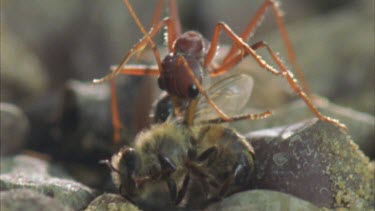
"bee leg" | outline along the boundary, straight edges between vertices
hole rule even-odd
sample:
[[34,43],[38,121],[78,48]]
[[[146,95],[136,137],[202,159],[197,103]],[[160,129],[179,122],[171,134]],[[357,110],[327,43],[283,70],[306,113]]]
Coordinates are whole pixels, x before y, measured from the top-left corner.
[[190,160],[195,160],[197,156],[197,153],[195,149],[190,149],[192,148],[188,149],[187,154],[187,158]]
[[234,180],[236,185],[241,186],[245,186],[249,184],[251,180],[252,167],[250,164],[249,159],[252,160],[252,157],[242,154],[239,160],[240,160],[240,162],[236,167],[234,171]]
[[230,189],[230,188],[234,186],[236,190],[238,190],[242,188],[244,188],[250,184],[251,178],[252,166],[249,164],[251,163],[253,158],[251,154],[241,154],[239,158],[238,157],[239,162],[235,166],[233,169],[232,174],[227,177],[223,183],[217,196],[219,199],[225,196],[229,193]]
[[228,189],[229,191],[230,186],[233,182],[234,179],[233,176],[229,176],[229,177],[225,179],[225,180],[222,184],[220,188],[219,186],[219,191],[214,195],[210,197],[209,197],[207,201],[211,203],[212,202],[220,201],[221,200],[228,194]]
[[244,166],[240,164],[240,165],[237,166],[235,170],[234,175],[236,185],[238,184],[242,184],[240,183],[244,182],[244,177],[246,177],[245,173],[246,174],[245,168]]
[[185,177],[180,190],[178,191],[175,203],[176,203],[176,205],[180,204],[186,194],[190,180],[190,176],[188,172]]
[[163,170],[162,177],[167,177],[176,170],[176,164],[168,157],[161,154],[158,154],[158,159]]
[[230,186],[233,182],[234,178],[233,176],[229,176],[224,182],[219,191],[218,194],[217,198],[221,199],[222,198],[228,194],[228,189],[229,191]]
[[177,189],[175,181],[171,179],[168,179],[166,182],[168,187],[169,193],[170,191],[171,200],[175,202],[177,199]]
[[[205,178],[201,178],[198,182],[199,182],[199,185],[201,189],[201,191],[204,195],[206,199],[212,198],[211,197],[210,193],[212,192],[211,189],[212,191],[212,186],[213,186],[215,190],[216,186],[212,185],[212,183],[209,179]],[[215,183],[217,182],[212,182],[214,183]]]
[[218,148],[216,146],[212,146],[214,147],[211,147],[207,149],[201,154],[200,154],[196,160],[199,162],[202,162],[207,160],[212,161],[217,156],[218,152]]
[[123,185],[121,184],[119,188],[119,192],[121,196],[125,198],[125,199],[133,204],[136,204],[135,201],[133,201],[131,196],[128,196],[130,195],[125,192],[127,191],[122,191],[123,189]]

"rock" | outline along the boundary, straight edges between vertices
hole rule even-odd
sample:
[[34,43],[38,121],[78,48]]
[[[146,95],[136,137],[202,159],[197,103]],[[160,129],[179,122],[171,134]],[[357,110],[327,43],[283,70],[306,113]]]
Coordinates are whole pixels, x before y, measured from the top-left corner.
[[5,210],[20,211],[24,210],[33,211],[47,210],[64,211],[74,210],[61,204],[62,203],[57,200],[47,196],[31,190],[27,189],[15,189],[13,190],[5,191],[1,191],[0,197],[1,201],[1,210]]
[[8,31],[8,28],[5,27],[1,29],[2,38],[1,36],[1,54],[1,101],[5,101],[13,103],[24,108],[32,103],[47,91],[48,83],[48,77],[45,69],[39,58],[28,47],[23,41],[19,39],[18,34],[16,35]]
[[96,196],[96,192],[93,190],[81,184],[70,179],[68,175],[58,167],[51,166],[45,161],[28,156],[21,155],[11,158],[3,158],[1,161],[2,174],[0,176],[0,187],[1,191],[11,190],[20,188],[29,189],[53,198],[59,201],[63,205],[75,210],[82,209]]
[[29,132],[29,122],[27,118],[21,109],[16,106],[12,104],[6,103],[0,103],[1,121],[1,134],[0,138],[1,146],[1,156],[4,156],[18,152],[26,145],[26,138]]
[[[147,79],[137,78],[120,78],[116,87],[120,117],[121,122],[124,126],[121,131],[121,138],[120,143],[115,144],[113,141],[113,134],[110,90],[108,84],[103,84],[95,85],[91,82],[82,82],[75,80],[71,80],[67,83],[61,100],[62,102],[57,112],[58,114],[53,131],[56,142],[55,156],[66,161],[77,161],[81,163],[89,163],[97,165],[98,161],[102,159],[108,158],[122,145],[131,141],[138,131],[146,127],[148,119],[147,113],[151,106],[151,98],[152,92],[149,91],[150,86],[147,85]],[[137,89],[137,92],[128,92],[127,90]],[[64,144],[64,150],[60,149],[61,144]]]
[[19,155],[11,157],[3,157],[0,162],[1,166],[1,174],[12,174],[17,173],[21,175],[30,175],[30,176],[39,174],[44,177],[52,177],[68,179],[72,179],[69,174],[66,173],[60,166],[56,165],[52,165],[47,162],[48,157],[44,155],[33,152],[29,152],[30,155]]
[[[56,109],[57,117],[55,121],[55,126],[52,130],[56,142],[53,150],[56,151],[54,154],[58,159],[62,159],[66,161],[75,161],[97,163],[99,159],[103,159],[102,154],[110,156],[114,146],[111,141],[112,133],[110,106],[110,98],[109,87],[105,85],[94,86],[91,82],[81,82],[74,80],[70,80],[66,85],[59,105]],[[60,145],[64,145],[64,149],[60,149]]]
[[[149,121],[148,112],[151,106],[154,91],[150,90],[152,86],[150,78],[130,77],[119,77],[116,81],[116,87],[120,117],[120,121],[124,127],[121,130],[121,139],[119,143],[114,143],[113,138],[112,116],[111,109],[111,96],[108,83],[100,84],[94,84],[91,82],[83,82],[76,80],[71,80],[66,83],[65,88],[61,93],[44,99],[27,110],[27,115],[30,117],[32,129],[31,134],[28,138],[28,146],[30,149],[52,155],[53,158],[64,162],[72,175],[76,178],[83,178],[82,182],[87,185],[100,188],[105,182],[103,178],[109,177],[106,173],[107,168],[103,165],[98,165],[99,160],[110,158],[119,147],[132,141],[137,132],[147,126]],[[75,166],[84,165],[85,172],[89,172],[89,179],[81,172],[74,169],[82,170],[81,167],[75,168]],[[127,91],[134,89],[138,91]]]
[[[147,114],[151,106],[152,93],[147,79],[137,78],[120,78],[116,86],[120,118],[121,122],[124,126],[121,131],[121,142],[116,145],[113,141],[113,134],[111,104],[111,97],[108,84],[103,84],[95,85],[91,82],[82,82],[74,80],[70,80],[66,85],[63,95],[61,106],[57,109],[58,116],[56,120],[54,131],[58,149],[54,154],[64,156],[69,154],[69,160],[84,162],[88,161],[97,164],[98,160],[110,157],[117,149],[125,143],[129,143],[139,130],[143,129],[148,123],[148,118]],[[60,144],[64,144],[64,150],[59,149]],[[128,92],[127,90],[137,89],[137,92]]]
[[255,151],[255,171],[253,181],[252,189],[265,189],[278,191],[290,194],[310,202],[320,207],[335,208],[348,208],[356,210],[364,210],[374,205],[374,169],[370,168],[369,160],[358,148],[347,134],[343,133],[335,125],[315,120],[310,121],[278,128],[252,132],[246,136],[253,146]]
[[[352,138],[363,152],[373,160],[375,157],[375,142],[373,141],[375,137],[375,133],[374,129],[375,125],[375,117],[370,114],[359,112],[355,110],[332,103],[323,98],[317,97],[314,98],[314,104],[321,113],[328,116],[339,120],[346,125]],[[245,121],[239,122],[231,125],[241,132],[244,133],[248,132],[249,124],[252,131],[268,128],[291,124],[306,119],[315,117],[311,111],[302,100],[298,100],[280,107],[278,109],[272,110],[273,114],[271,117],[261,120],[257,120],[249,122]],[[252,112],[251,110],[247,110],[247,112]]]
[[120,195],[112,194],[107,193],[99,196],[93,200],[85,210],[86,211],[101,211],[114,210],[135,211],[140,211],[137,207],[133,205],[122,197]]
[[228,197],[219,202],[213,204],[207,207],[204,211],[222,211],[226,210],[237,211],[243,211],[247,210],[258,211],[283,210],[295,211],[304,210],[319,210],[319,208],[309,202],[306,201],[285,193],[275,191],[263,190],[252,190],[238,193]]

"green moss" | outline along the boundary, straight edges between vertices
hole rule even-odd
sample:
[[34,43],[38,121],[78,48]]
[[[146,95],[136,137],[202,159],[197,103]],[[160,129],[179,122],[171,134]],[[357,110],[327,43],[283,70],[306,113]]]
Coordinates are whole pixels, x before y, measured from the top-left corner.
[[[314,140],[318,140],[318,151],[326,156],[327,165],[324,173],[329,176],[329,178],[332,183],[331,190],[334,194],[334,198],[335,202],[334,207],[337,208],[364,209],[374,205],[374,170],[370,168],[369,159],[359,150],[357,145],[351,140],[351,138],[343,133],[339,133],[332,131],[333,132],[315,134]],[[321,124],[317,124],[321,127],[325,127],[331,130],[337,130],[333,125],[326,123]]]

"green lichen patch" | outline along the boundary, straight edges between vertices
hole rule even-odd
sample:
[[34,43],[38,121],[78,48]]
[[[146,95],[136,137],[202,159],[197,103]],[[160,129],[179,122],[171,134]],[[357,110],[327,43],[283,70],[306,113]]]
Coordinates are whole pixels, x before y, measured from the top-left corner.
[[253,189],[266,189],[279,191],[291,194],[311,202],[320,207],[335,208],[357,209],[361,210],[368,209],[374,205],[374,168],[371,168],[369,160],[347,134],[331,124],[325,122],[314,120],[294,125],[250,133],[247,137],[255,149],[255,173],[252,186]]
[[330,187],[334,194],[334,208],[341,207],[355,209],[359,209],[367,207],[374,206],[375,195],[374,194],[374,171],[370,167],[369,159],[359,150],[357,145],[352,140],[349,136],[343,133],[336,133],[337,129],[330,124],[322,122],[322,123],[316,125],[317,129],[326,130],[329,132],[323,133],[310,133],[318,143],[318,151],[326,157],[327,163],[325,171],[325,174],[328,175],[331,182],[331,187]]

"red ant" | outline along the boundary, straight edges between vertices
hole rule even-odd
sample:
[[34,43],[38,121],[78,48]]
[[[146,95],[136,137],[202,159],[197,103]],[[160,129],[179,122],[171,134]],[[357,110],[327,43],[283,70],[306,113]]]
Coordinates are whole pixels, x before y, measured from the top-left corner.
[[[175,0],[170,0],[170,17],[166,17],[161,22],[156,21],[160,15],[163,1],[159,1],[153,20],[153,26],[148,33],[139,20],[128,0],[123,0],[126,6],[144,36],[126,55],[118,67],[110,74],[100,79],[94,80],[94,84],[110,80],[112,93],[112,114],[114,129],[114,139],[117,143],[119,139],[120,121],[118,115],[117,100],[115,92],[113,77],[118,74],[141,75],[148,75],[159,76],[158,81],[159,87],[168,92],[171,98],[175,115],[179,114],[181,110],[185,111],[185,119],[188,126],[193,123],[194,113],[197,103],[195,99],[199,94],[203,95],[211,106],[218,114],[220,118],[217,122],[229,122],[245,118],[256,119],[263,118],[271,114],[268,111],[260,114],[250,114],[234,117],[229,117],[212,101],[203,88],[201,84],[206,70],[211,77],[225,73],[241,61],[244,57],[249,55],[263,68],[275,75],[284,77],[286,79],[293,91],[299,95],[313,113],[321,120],[332,123],[342,128],[346,129],[345,125],[341,124],[338,120],[330,118],[321,114],[315,107],[305,92],[298,84],[292,73],[285,66],[281,60],[266,42],[260,41],[250,46],[244,41],[248,40],[268,8],[272,8],[278,28],[287,51],[289,61],[297,72],[300,80],[304,83],[303,75],[300,70],[296,62],[294,52],[284,26],[280,9],[278,3],[273,0],[265,0],[241,35],[234,33],[228,25],[222,22],[217,23],[210,45],[207,46],[201,34],[195,31],[189,31],[182,33],[176,4]],[[157,65],[149,66],[137,64],[135,65],[126,65],[129,59],[136,53],[144,49],[149,44],[153,51]],[[214,66],[213,61],[218,45],[219,34],[223,31],[232,40],[234,44],[224,58],[223,63]],[[167,46],[170,53],[162,60],[154,42],[152,39],[165,25],[167,29]],[[256,51],[265,47],[280,70],[277,70],[266,63]],[[180,107],[188,102],[188,105],[185,109]]]

